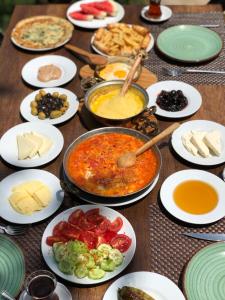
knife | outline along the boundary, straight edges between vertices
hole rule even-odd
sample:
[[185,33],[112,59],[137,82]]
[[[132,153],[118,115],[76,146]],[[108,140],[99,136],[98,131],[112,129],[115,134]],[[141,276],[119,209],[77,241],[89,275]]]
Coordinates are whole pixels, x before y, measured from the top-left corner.
[[212,241],[225,241],[225,234],[221,233],[182,233],[183,235],[194,238],[199,239],[207,240]]

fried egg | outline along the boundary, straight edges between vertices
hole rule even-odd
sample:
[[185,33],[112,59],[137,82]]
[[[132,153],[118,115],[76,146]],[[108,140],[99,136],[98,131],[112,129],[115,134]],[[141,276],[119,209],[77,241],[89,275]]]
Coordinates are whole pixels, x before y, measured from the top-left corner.
[[99,73],[100,77],[104,79],[105,80],[109,80],[122,79],[122,80],[126,78],[128,73],[129,73],[130,68],[129,64],[117,62],[119,63],[112,63],[108,64],[102,69],[101,69]]

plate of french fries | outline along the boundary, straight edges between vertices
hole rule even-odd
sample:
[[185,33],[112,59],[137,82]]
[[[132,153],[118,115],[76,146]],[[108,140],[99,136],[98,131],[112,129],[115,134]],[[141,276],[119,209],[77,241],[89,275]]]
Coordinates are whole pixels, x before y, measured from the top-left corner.
[[147,52],[151,50],[154,45],[154,39],[148,28],[138,25],[133,25],[122,23],[113,23],[115,24],[110,24],[103,28],[99,28],[92,37],[91,42],[92,48],[98,53],[105,56],[134,56],[142,49]]

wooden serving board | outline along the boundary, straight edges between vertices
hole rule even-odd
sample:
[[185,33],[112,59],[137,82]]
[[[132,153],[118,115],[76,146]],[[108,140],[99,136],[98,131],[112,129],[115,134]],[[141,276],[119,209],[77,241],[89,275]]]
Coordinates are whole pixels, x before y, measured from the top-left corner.
[[[142,67],[142,71],[140,76],[138,80],[135,82],[138,84],[142,87],[146,89],[148,87],[154,83],[158,81],[158,79],[156,75],[144,67]],[[88,65],[86,65],[81,68],[79,73],[81,77],[81,78],[85,78],[94,76],[94,70]]]

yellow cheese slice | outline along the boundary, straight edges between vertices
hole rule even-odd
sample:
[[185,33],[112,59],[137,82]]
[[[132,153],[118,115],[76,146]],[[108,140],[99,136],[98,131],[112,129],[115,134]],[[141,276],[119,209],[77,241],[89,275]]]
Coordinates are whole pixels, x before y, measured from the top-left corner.
[[32,196],[37,203],[43,207],[49,206],[48,205],[51,199],[51,193],[49,189],[46,185],[43,185],[42,187],[34,192]]

